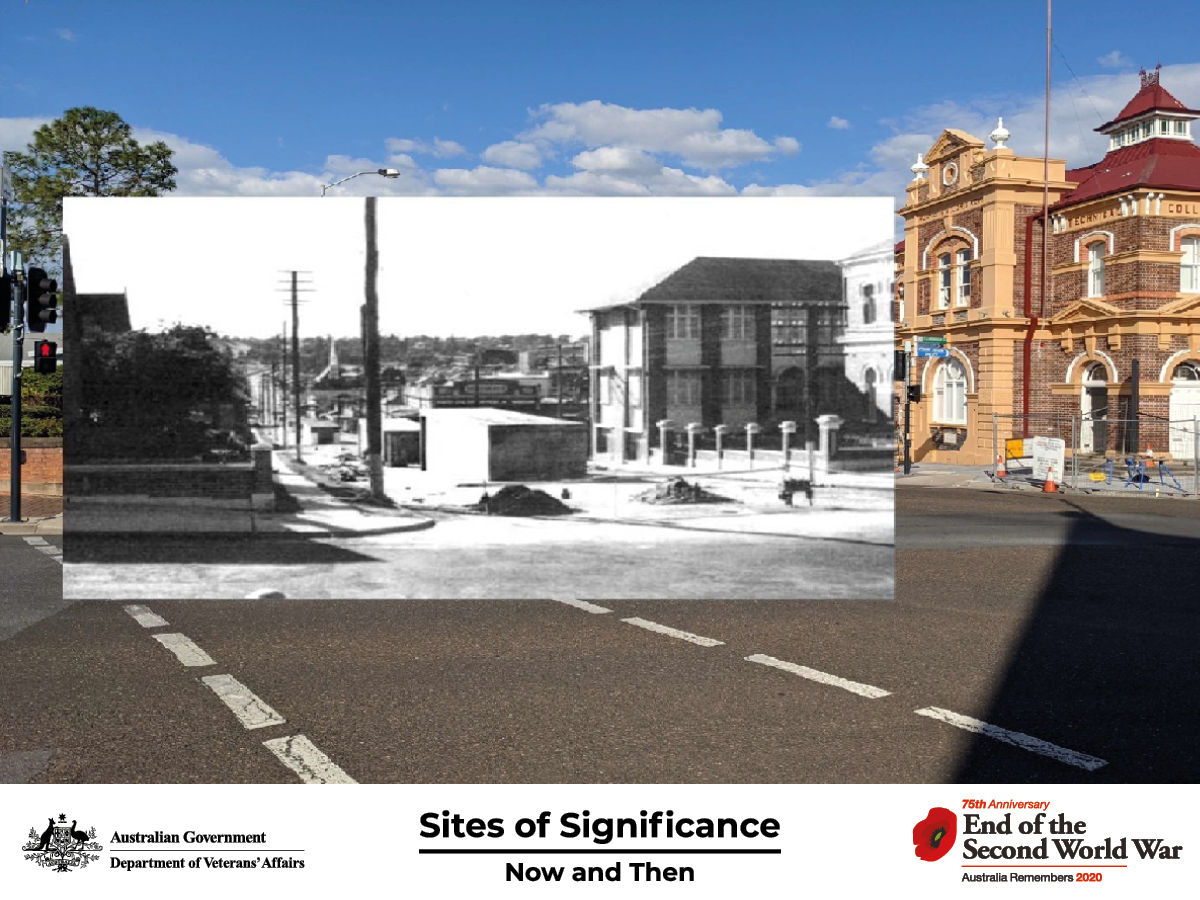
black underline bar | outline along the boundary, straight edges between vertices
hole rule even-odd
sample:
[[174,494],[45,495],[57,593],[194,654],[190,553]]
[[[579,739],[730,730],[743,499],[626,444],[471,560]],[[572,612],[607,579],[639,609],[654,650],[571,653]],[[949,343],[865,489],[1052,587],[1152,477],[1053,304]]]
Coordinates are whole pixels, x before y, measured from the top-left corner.
[[781,854],[781,849],[690,849],[652,847],[636,849],[617,848],[611,849],[588,848],[580,849],[554,848],[550,849],[531,849],[477,848],[460,849],[438,848],[422,848],[417,852],[424,854],[520,854],[526,855],[549,854],[627,855],[655,853],[660,854],[697,854],[718,855],[741,854]]

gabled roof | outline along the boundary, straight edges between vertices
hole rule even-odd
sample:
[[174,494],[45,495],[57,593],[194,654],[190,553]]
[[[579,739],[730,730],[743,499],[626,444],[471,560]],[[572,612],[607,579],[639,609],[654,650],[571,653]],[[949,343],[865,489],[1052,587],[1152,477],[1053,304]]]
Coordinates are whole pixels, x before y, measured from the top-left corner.
[[1147,187],[1193,191],[1200,191],[1200,147],[1191,142],[1165,138],[1154,138],[1112,150],[1099,162],[1091,166],[1067,172],[1067,179],[1079,183],[1054,206],[1073,205],[1085,200],[1142,187]]
[[841,295],[841,269],[835,261],[700,257],[691,261],[639,296],[636,302],[661,302],[680,303],[700,301],[773,303],[806,300],[840,301]]

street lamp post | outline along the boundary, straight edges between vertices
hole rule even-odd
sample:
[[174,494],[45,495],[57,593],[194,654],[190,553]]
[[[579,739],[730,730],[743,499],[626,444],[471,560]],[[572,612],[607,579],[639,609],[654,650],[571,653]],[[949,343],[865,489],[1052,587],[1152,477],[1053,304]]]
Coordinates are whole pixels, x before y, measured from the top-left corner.
[[389,168],[379,168],[381,169],[364,171],[355,173],[332,183],[322,186],[321,196],[325,196],[327,190],[354,178],[362,175],[375,174],[387,178],[396,178],[400,175],[398,170]]
[[[378,320],[376,284],[378,257],[375,234],[376,228],[375,197],[366,197],[366,238],[367,248],[365,302],[361,310],[364,347],[364,367],[366,395],[367,443],[365,457],[369,472],[371,496],[376,500],[384,499],[381,450],[380,391]],[[398,169],[382,168],[355,173],[322,187],[322,198],[329,189],[361,175],[375,174],[387,178],[399,177]]]

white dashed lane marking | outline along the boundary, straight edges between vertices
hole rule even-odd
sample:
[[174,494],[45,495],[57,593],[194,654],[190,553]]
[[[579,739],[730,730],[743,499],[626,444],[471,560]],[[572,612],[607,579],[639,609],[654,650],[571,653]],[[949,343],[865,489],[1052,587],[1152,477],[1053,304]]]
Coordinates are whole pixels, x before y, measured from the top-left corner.
[[205,677],[201,679],[229,708],[247,729],[254,729],[285,723],[285,719],[242,684],[230,675],[224,674]]
[[721,646],[724,642],[668,627],[651,621],[636,617],[622,619],[621,621],[654,632],[673,637],[706,647]]
[[215,661],[192,641],[183,634],[175,633],[160,634],[151,636],[174,654],[184,666],[198,666],[215,665]]
[[143,605],[127,605],[123,607],[126,612],[145,628],[161,627],[169,624],[165,619],[154,613],[147,607]]
[[976,734],[980,734],[1023,749],[1090,771],[1094,771],[1106,765],[1107,761],[1090,755],[1070,750],[1023,733],[1008,730],[977,719],[935,707],[914,710],[916,714],[928,717]]
[[[973,718],[935,707],[916,709],[914,713],[978,734],[1093,772],[1106,765],[1107,761],[1081,752],[1069,750],[1023,733],[1008,730]],[[870,699],[879,699],[892,695],[889,691],[762,654],[755,654],[744,658],[748,661],[777,668],[815,682],[839,688]],[[682,631],[637,617],[620,619],[620,621],[706,647],[721,646],[724,642]],[[560,602],[594,613],[603,613],[611,611],[584,601],[560,598]]]
[[557,601],[594,614],[598,614],[611,613],[610,609],[585,601],[576,599],[558,599]]
[[48,556],[62,563],[62,549],[48,542],[43,538],[39,536],[27,536],[23,539],[29,544]]
[[871,699],[877,699],[888,696],[890,692],[874,686],[853,681],[797,664],[784,661],[762,654],[756,654],[745,658],[746,660],[777,668],[816,682],[837,687]]
[[353,784],[358,783],[343,770],[335,764],[304,735],[298,735],[263,742],[284,764],[298,775],[306,784]]

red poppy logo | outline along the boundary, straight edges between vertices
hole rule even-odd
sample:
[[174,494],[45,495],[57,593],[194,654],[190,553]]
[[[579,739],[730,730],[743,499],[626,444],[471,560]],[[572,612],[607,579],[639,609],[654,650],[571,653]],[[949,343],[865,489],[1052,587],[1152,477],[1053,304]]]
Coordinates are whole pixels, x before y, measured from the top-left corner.
[[954,845],[957,833],[957,818],[955,813],[943,807],[935,807],[930,809],[927,817],[914,826],[912,836],[915,847],[915,855],[922,860],[930,862],[937,861],[947,854]]

